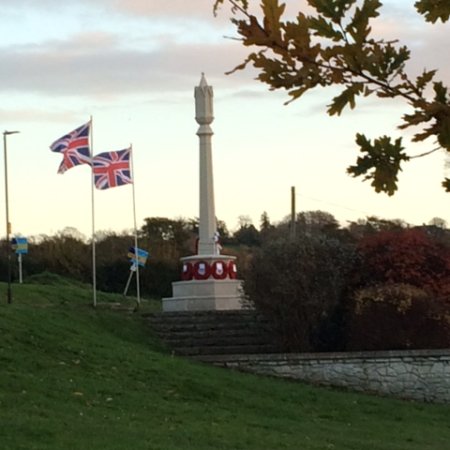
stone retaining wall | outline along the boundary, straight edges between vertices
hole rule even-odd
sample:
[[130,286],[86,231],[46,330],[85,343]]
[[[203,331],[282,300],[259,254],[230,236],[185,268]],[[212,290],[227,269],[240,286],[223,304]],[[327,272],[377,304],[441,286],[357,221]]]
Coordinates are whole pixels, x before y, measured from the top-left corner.
[[352,390],[368,392],[415,400],[444,403],[450,403],[450,349],[436,350],[330,353],[240,355],[204,356],[202,360],[216,365],[259,374],[296,379],[316,384],[348,388]]

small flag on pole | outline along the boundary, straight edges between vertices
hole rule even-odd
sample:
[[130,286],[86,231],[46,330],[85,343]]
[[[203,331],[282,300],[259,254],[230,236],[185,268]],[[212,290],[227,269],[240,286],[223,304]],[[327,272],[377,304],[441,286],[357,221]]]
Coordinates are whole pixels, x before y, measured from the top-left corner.
[[134,264],[138,263],[139,266],[145,266],[146,261],[149,255],[149,253],[145,250],[133,247],[130,247],[128,253],[128,258],[131,259],[132,263]]
[[90,121],[56,140],[50,147],[51,151],[63,154],[63,160],[59,167],[58,172],[61,174],[71,168],[81,164],[91,164],[89,140],[90,127],[91,123]]
[[123,185],[132,183],[130,163],[131,148],[122,150],[102,153],[95,156],[92,161],[93,165],[94,180],[96,188],[102,190]]

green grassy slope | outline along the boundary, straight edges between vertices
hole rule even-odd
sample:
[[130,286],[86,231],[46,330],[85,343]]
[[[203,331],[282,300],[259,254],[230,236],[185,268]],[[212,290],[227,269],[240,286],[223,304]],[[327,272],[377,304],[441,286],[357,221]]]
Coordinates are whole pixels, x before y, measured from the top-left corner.
[[[253,376],[215,368],[173,357],[161,347],[138,315],[90,307],[91,292],[83,287],[60,282],[54,285],[14,285],[14,304],[6,305],[5,285],[0,285],[0,446],[1,450],[16,449],[85,449],[162,449],[196,449],[373,449],[444,450],[450,447],[450,407],[399,401],[311,387],[297,383]],[[98,301],[119,301],[121,297],[102,294]]]

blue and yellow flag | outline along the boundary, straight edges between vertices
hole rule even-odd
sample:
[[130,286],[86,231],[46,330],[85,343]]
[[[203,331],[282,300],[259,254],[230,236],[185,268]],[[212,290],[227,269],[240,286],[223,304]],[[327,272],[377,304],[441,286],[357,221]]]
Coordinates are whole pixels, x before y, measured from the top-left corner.
[[140,266],[145,266],[146,261],[149,255],[150,254],[146,251],[138,248],[132,247],[130,247],[128,253],[128,258],[134,263],[138,262],[136,263]]

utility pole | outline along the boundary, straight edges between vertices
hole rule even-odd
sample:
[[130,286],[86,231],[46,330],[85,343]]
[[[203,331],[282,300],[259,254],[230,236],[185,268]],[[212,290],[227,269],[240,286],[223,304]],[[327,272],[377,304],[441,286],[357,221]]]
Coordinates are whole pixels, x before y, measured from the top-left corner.
[[291,239],[295,240],[296,234],[296,214],[295,193],[295,186],[291,186],[291,220],[290,233]]

